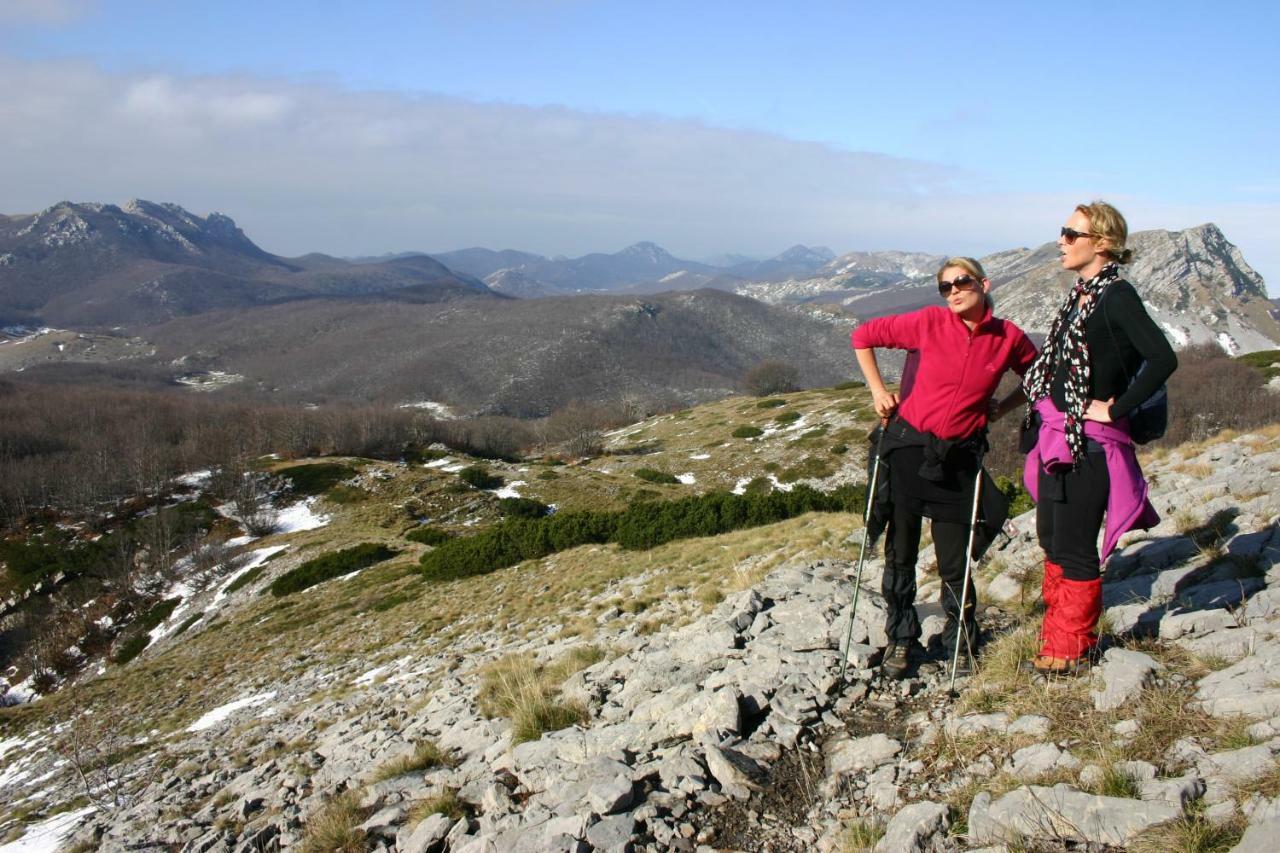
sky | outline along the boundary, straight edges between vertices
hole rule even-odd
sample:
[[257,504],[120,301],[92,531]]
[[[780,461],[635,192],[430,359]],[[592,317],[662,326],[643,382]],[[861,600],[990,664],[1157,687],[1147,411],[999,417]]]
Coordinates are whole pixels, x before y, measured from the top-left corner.
[[651,240],[691,260],[727,253],[767,257],[799,242],[844,251],[890,249],[973,255],[1050,241],[1078,202],[1105,197],[1126,213],[1133,231],[1217,223],[1280,296],[1280,110],[1279,7],[1265,3],[1028,3],[698,2],[579,0],[458,0],[450,3],[317,0],[196,4],[134,0],[0,0],[0,213],[32,213],[63,199],[121,203],[135,197],[228,214],[269,252],[348,255],[485,246],[573,256]]

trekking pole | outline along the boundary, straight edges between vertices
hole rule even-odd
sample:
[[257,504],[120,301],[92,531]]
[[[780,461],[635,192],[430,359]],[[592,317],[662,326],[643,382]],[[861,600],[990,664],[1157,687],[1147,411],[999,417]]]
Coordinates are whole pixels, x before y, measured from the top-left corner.
[[949,693],[954,694],[954,686],[956,678],[960,651],[960,636],[963,631],[966,650],[972,660],[973,655],[969,636],[965,622],[968,588],[970,584],[972,565],[972,555],[979,502],[979,496],[983,473],[983,468],[980,462],[975,480],[973,503],[968,540],[965,555],[965,567],[960,607],[957,619],[957,626],[950,677]]
[[864,525],[862,541],[856,574],[852,606],[848,623],[841,661],[840,682],[844,681],[852,632],[860,591],[861,579],[868,543],[869,524],[881,460],[881,453],[888,421],[882,418],[880,435],[877,441],[875,458],[867,491],[864,513]]

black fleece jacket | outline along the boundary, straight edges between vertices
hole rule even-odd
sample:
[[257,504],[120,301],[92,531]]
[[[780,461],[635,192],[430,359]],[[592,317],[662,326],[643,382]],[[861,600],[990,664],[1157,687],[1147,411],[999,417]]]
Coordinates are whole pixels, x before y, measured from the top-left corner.
[[[1116,397],[1109,414],[1113,420],[1126,416],[1160,387],[1177,367],[1177,357],[1158,325],[1149,316],[1135,288],[1126,280],[1118,279],[1106,287],[1086,326],[1085,335],[1090,355],[1091,371],[1089,395],[1092,399],[1105,400]],[[1064,386],[1068,367],[1064,358],[1057,366],[1051,389],[1051,399],[1059,410],[1066,411]]]

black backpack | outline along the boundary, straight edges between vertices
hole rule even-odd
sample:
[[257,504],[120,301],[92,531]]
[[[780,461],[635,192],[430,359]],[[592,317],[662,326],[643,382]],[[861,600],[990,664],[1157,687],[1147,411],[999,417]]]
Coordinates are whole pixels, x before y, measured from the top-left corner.
[[[1167,384],[1162,384],[1154,393],[1128,414],[1130,437],[1135,444],[1146,444],[1164,436],[1167,430],[1168,420],[1168,403]],[[1101,299],[1105,322],[1114,345],[1119,352],[1119,347],[1106,308],[1105,292]],[[1127,383],[1131,385],[1133,380],[1140,376],[1148,364],[1144,360],[1134,377],[1130,377],[1122,362],[1121,366],[1125,373]]]

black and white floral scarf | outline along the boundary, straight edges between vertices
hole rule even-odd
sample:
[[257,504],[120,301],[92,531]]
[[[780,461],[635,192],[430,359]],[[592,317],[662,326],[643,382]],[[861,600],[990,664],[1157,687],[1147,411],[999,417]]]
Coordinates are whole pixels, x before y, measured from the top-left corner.
[[1084,432],[1084,415],[1090,401],[1089,394],[1091,371],[1089,351],[1085,336],[1085,328],[1106,286],[1120,277],[1117,264],[1109,264],[1090,280],[1078,279],[1055,317],[1042,350],[1025,375],[1022,386],[1028,400],[1024,427],[1030,427],[1034,403],[1050,394],[1054,376],[1060,360],[1065,358],[1068,366],[1065,387],[1065,435],[1074,464],[1078,465],[1087,450]]

